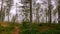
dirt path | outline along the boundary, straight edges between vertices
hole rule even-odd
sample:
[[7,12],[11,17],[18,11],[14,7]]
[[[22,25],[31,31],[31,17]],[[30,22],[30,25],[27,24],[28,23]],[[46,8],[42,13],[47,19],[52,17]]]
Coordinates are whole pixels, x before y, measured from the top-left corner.
[[20,30],[19,31],[19,27],[15,26],[14,31],[13,30],[12,34],[19,34]]

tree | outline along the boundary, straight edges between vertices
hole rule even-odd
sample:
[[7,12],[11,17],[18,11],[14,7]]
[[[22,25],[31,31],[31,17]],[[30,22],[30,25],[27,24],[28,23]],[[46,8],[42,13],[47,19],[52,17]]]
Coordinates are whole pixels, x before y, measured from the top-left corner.
[[29,17],[30,15],[30,0],[23,0],[23,4],[22,8],[24,8],[22,10],[24,15],[23,22],[22,23],[24,28],[29,29],[29,28],[31,24],[28,18],[31,18]]
[[1,7],[0,16],[0,20],[3,21],[3,17],[2,19],[3,16],[2,14],[3,12],[3,0],[1,0]]
[[30,0],[30,23],[32,23],[32,0]]
[[16,5],[16,16],[15,14],[12,18],[12,22],[15,23],[18,16],[17,11],[17,2]]
[[60,0],[58,0],[58,23],[60,23]]
[[6,1],[7,7],[7,11],[6,12],[8,16],[8,23],[9,21],[9,14],[11,7],[13,4],[13,0],[8,0]]
[[51,0],[48,0],[48,14],[49,12],[48,17],[48,22],[51,23],[51,12],[52,6],[51,8],[52,4],[51,6]]
[[53,11],[53,13],[54,21],[52,22],[56,23],[56,13],[58,12],[57,8],[58,10],[57,5],[56,7]]
[[39,23],[39,16],[40,4],[38,2],[36,10],[36,22]]
[[47,8],[45,8],[46,20],[46,24],[47,22],[47,17],[48,15]]
[[[32,0],[25,0],[23,4],[25,5],[23,7],[24,11],[23,9],[25,17],[25,21],[27,21],[27,22],[23,22],[23,26],[30,31],[28,32],[30,33],[32,32],[30,32],[32,28],[31,29],[32,23]],[[28,14],[29,12],[30,18],[30,22],[28,22]],[[28,4],[30,5],[27,5]],[[27,25],[27,26],[26,27],[26,25]]]

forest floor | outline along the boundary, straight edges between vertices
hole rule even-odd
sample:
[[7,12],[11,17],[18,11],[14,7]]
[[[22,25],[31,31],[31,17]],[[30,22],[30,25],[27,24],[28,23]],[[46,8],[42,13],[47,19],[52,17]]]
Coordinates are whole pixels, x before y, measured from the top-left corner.
[[15,23],[2,22],[1,24],[0,22],[0,34],[60,34],[60,24],[49,24],[45,23],[37,24],[32,24],[32,28],[29,32],[29,28],[26,27],[26,28],[21,25],[23,24]]

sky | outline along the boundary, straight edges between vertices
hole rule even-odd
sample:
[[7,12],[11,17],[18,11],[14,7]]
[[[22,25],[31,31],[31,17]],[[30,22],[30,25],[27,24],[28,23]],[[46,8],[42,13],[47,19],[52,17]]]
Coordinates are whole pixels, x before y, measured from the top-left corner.
[[[19,0],[14,0],[14,4],[11,9],[11,13],[14,14],[16,13],[16,4],[17,2],[18,6],[22,6],[24,5],[18,2],[22,2]],[[43,1],[39,0],[37,0],[36,3],[43,3]],[[55,2],[52,1],[52,5],[54,5],[55,7]]]

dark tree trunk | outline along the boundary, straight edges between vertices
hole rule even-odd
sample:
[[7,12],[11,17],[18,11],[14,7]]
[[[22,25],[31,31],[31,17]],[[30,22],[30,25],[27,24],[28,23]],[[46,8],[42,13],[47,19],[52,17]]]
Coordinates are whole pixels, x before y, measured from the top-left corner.
[[60,0],[58,0],[58,23],[60,23]]
[[30,0],[30,23],[32,23],[32,0]]
[[49,13],[48,18],[48,22],[51,23],[51,7],[52,9],[51,4],[51,0],[48,0],[48,15]]

